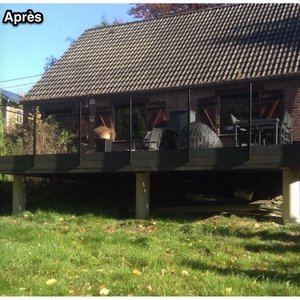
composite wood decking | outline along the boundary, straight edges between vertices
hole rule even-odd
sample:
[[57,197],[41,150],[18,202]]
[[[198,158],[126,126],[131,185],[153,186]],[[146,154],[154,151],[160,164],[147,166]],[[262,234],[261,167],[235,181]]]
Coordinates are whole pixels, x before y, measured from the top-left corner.
[[0,172],[4,174],[23,175],[56,174],[87,173],[140,172],[175,171],[199,171],[226,170],[270,170],[287,169],[300,170],[300,144],[286,144],[284,145],[252,146],[250,156],[248,147],[229,147],[210,149],[190,150],[189,152],[185,150],[152,151],[112,152],[106,152],[63,154],[36,155],[4,156],[0,157]]

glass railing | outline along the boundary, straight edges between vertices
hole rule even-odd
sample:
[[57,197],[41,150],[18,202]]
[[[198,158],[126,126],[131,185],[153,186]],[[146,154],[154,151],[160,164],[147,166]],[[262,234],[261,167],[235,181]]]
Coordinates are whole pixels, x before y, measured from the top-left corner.
[[[225,117],[222,113],[211,117],[208,110],[202,108],[206,119],[198,112],[193,111],[189,100],[186,110],[174,111],[167,114],[160,109],[156,117],[151,119],[145,115],[145,109],[137,109],[133,106],[132,99],[123,100],[122,110],[117,113],[115,122],[105,120],[101,117],[101,121],[96,127],[95,122],[89,122],[95,117],[83,114],[83,107],[79,104],[76,113],[71,116],[69,122],[59,122],[53,117],[43,118],[38,107],[35,107],[22,124],[18,124],[13,130],[6,131],[3,136],[4,143],[2,155],[39,155],[44,154],[83,153],[129,151],[150,151],[195,150],[228,147],[240,147],[263,146],[275,144],[292,143],[292,121],[290,115],[286,113],[280,118],[275,115],[264,116],[256,111],[251,113],[251,110],[243,108],[242,113],[229,102],[225,102],[231,107],[222,107],[229,115]],[[265,101],[264,105],[271,104]],[[219,125],[214,125],[218,120]],[[256,104],[255,110],[259,109]]]

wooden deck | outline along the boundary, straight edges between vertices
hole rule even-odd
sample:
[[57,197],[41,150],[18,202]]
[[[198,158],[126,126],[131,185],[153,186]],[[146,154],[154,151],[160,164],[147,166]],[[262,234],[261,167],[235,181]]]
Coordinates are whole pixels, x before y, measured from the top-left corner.
[[167,171],[180,171],[239,170],[269,170],[288,169],[300,170],[300,144],[288,144],[284,145],[255,146],[251,147],[251,155],[249,158],[249,152],[247,147],[231,147],[212,149],[190,150],[190,155],[184,150],[154,151],[112,152],[82,153],[80,157],[78,154],[65,154],[10,156],[4,156],[0,157],[0,172],[4,174],[23,175],[84,173],[117,172],[144,172]]

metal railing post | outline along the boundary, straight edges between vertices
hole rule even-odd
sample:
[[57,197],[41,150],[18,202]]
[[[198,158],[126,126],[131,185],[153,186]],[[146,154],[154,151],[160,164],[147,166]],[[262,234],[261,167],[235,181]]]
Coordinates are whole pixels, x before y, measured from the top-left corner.
[[132,129],[133,131],[132,124],[132,95],[130,95],[129,100],[129,164],[132,164],[132,146],[133,134]]
[[33,146],[32,144],[33,148],[33,162],[35,166],[36,160],[37,145],[36,141],[37,127],[36,121],[37,123],[36,109],[36,105],[34,105],[33,110]]
[[79,99],[78,104],[78,117],[79,125],[78,136],[79,134],[78,150],[79,161],[81,164],[81,151],[82,153],[81,144],[81,133],[82,135],[81,131],[82,115],[82,104],[81,99]]
[[190,119],[191,103],[190,104],[191,96],[191,91],[189,87],[188,91],[187,106],[188,110],[187,121],[188,122],[187,127],[188,136],[187,139],[187,160],[189,163],[190,159],[190,121],[191,117]]
[[252,114],[253,96],[253,85],[251,81],[249,84],[249,101],[248,106],[249,110],[248,121],[248,131],[249,135],[248,140],[248,147],[249,159],[251,159],[251,144],[252,140],[251,136],[252,120]]

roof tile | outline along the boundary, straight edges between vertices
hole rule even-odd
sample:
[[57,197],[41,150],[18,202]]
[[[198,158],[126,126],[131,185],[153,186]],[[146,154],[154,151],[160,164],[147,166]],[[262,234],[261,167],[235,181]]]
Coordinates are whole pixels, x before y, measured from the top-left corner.
[[150,20],[130,23],[103,28],[96,28],[85,31],[56,64],[42,78],[27,94],[25,100],[36,100],[71,97],[80,95],[103,94],[187,86],[239,79],[300,73],[300,4],[238,4]]

